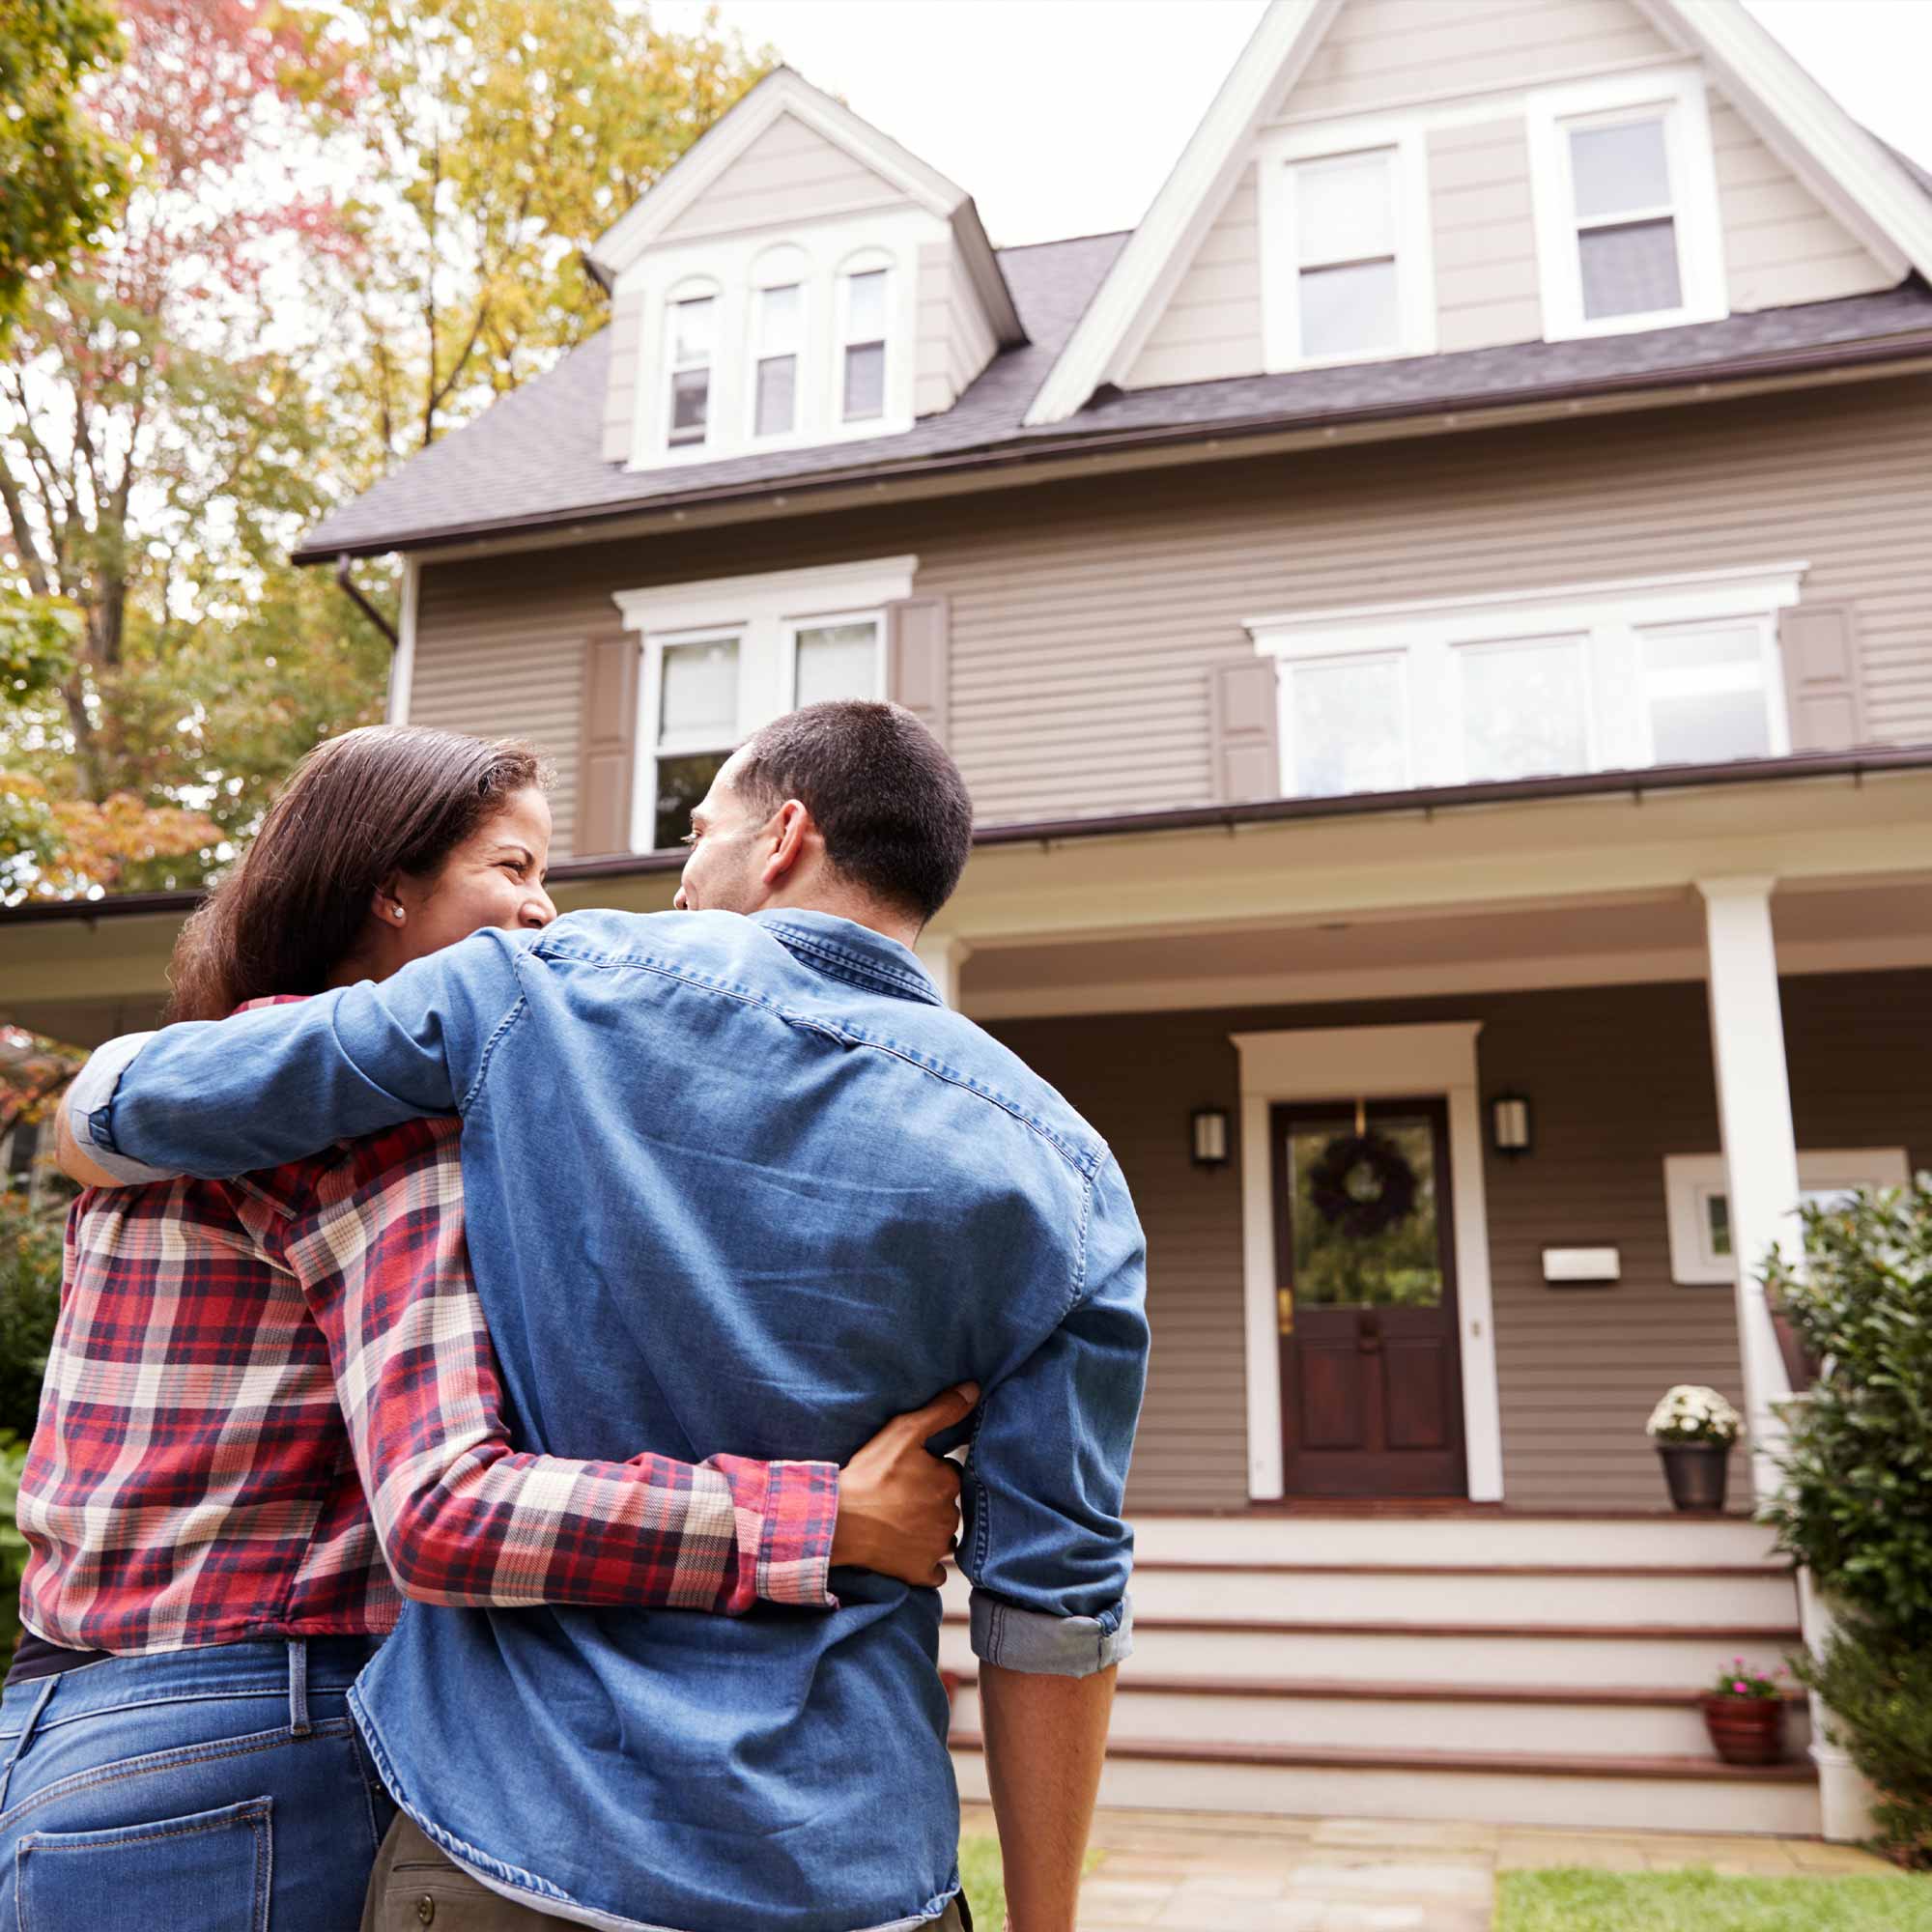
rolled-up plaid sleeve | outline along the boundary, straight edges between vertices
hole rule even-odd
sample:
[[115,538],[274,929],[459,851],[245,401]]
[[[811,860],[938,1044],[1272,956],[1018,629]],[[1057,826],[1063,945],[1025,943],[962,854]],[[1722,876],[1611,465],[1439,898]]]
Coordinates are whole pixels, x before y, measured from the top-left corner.
[[838,1503],[838,1467],[826,1463],[767,1463],[723,1455],[696,1464],[647,1453],[620,1463],[515,1452],[508,1441],[498,1372],[468,1262],[457,1124],[414,1122],[346,1151],[287,1228],[282,1252],[327,1339],[337,1393],[385,1560],[405,1596],[442,1605],[680,1607],[739,1615],[763,1600],[834,1608],[827,1578]]

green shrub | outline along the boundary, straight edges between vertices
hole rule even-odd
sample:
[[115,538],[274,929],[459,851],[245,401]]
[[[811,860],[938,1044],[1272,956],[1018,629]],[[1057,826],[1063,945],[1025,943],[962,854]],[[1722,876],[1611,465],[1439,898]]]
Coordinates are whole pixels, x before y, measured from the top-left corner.
[[21,1631],[18,1611],[19,1588],[27,1552],[27,1545],[15,1526],[14,1512],[19,1483],[27,1453],[27,1444],[15,1438],[11,1431],[0,1430],[0,1676],[11,1660]]
[[29,1437],[35,1426],[43,1374],[58,1313],[63,1239],[61,1212],[31,1209],[22,1195],[0,1191],[0,1429]]
[[1806,1264],[1802,1276],[1776,1260],[1766,1268],[1765,1285],[1822,1368],[1806,1398],[1791,1403],[1782,1490],[1764,1509],[1779,1539],[1842,1611],[1846,1626],[1822,1658],[1810,1659],[1800,1671],[1835,1715],[1834,1734],[1884,1797],[1880,1821],[1889,1848],[1907,1862],[1932,1863],[1932,1175],[1921,1175],[1911,1188],[1861,1193],[1845,1205],[1804,1211]]
[[1827,1727],[1879,1794],[1874,1815],[1883,1843],[1903,1864],[1932,1870],[1932,1656],[1862,1621],[1841,1626],[1820,1659],[1797,1659],[1796,1672],[1829,1706]]

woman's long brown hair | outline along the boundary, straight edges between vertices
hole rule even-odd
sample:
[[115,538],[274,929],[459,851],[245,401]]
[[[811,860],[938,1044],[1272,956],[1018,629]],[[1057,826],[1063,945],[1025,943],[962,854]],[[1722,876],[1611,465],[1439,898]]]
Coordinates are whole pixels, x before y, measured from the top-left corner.
[[320,745],[305,756],[272,803],[251,845],[187,922],[173,952],[169,1020],[220,1019],[246,1000],[277,994],[309,994],[326,988],[362,937],[375,892],[393,875],[432,876],[454,850],[520,790],[543,786],[547,776],[539,755],[528,746],[423,727],[384,725],[356,729]]

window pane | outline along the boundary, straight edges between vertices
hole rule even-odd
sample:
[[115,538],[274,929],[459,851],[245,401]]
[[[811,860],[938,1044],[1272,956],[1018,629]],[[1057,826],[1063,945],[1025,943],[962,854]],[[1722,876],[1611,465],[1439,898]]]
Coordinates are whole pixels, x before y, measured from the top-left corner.
[[1364,260],[1395,253],[1392,153],[1385,151],[1302,164],[1296,170],[1296,218],[1300,263],[1305,266]]
[[1718,762],[1733,758],[1770,755],[1771,744],[1766,705],[1762,693],[1722,693],[1703,696],[1653,697],[1650,706],[1654,757],[1659,764]]
[[794,428],[795,414],[797,358],[792,355],[766,357],[758,363],[757,374],[755,435],[762,436],[789,433]]
[[672,375],[670,443],[702,443],[705,439],[708,411],[709,370],[701,368],[676,372]]
[[1309,358],[1397,347],[1401,338],[1395,264],[1384,262],[1302,271],[1299,278],[1302,355]]
[[[1337,1144],[1353,1140],[1352,1125],[1293,1123],[1290,1134],[1292,1173],[1293,1294],[1298,1304],[1321,1306],[1436,1307],[1442,1302],[1444,1285],[1438,1242],[1434,1134],[1428,1119],[1378,1119],[1370,1123],[1370,1133],[1407,1167],[1415,1184],[1408,1211],[1370,1234],[1351,1230],[1346,1203],[1372,1203],[1378,1197],[1376,1169],[1359,1161],[1341,1178],[1335,1171],[1347,1154]],[[1339,1178],[1340,1202],[1333,1198]]]
[[1662,121],[1658,118],[1612,127],[1577,128],[1571,130],[1571,154],[1577,217],[1584,219],[1673,206]]
[[1683,306],[1674,222],[1667,219],[1585,230],[1578,234],[1584,317],[1588,319],[1673,310]]
[[1295,666],[1292,670],[1293,738],[1297,793],[1306,796],[1402,789],[1407,781],[1403,666],[1387,659],[1355,664]]
[[794,353],[799,345],[799,328],[801,312],[800,288],[797,284],[763,290],[760,297],[760,351],[767,355]]
[[667,645],[663,652],[659,742],[666,743],[708,737],[726,744],[737,736],[738,647],[735,639]]
[[876,342],[848,348],[844,356],[844,392],[843,418],[849,421],[882,416],[886,349],[883,343]]
[[659,758],[657,766],[657,786],[652,847],[661,850],[676,846],[690,829],[690,812],[702,800],[729,753],[723,751],[686,756]]
[[[1645,669],[1653,688],[1662,679],[1676,676],[1710,689],[1747,681],[1755,686],[1762,682],[1763,653],[1759,633],[1749,626],[1713,630],[1650,632],[1644,638]],[[1748,680],[1738,679],[1737,667],[1749,667]]]
[[845,340],[849,343],[863,343],[882,340],[886,335],[886,288],[889,270],[881,270],[847,276],[848,299],[846,317]]
[[1586,673],[1583,647],[1574,639],[1472,648],[1459,654],[1467,778],[1473,781],[1580,772],[1587,767]]
[[674,366],[710,360],[716,298],[707,297],[674,303],[670,312],[670,359]]
[[805,628],[797,632],[796,706],[839,698],[874,698],[878,696],[877,625],[871,621]]

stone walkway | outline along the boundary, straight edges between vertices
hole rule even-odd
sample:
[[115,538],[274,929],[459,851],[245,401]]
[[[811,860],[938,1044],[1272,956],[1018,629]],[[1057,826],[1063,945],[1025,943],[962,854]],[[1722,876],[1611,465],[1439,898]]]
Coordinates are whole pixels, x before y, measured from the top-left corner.
[[[1083,1887],[1080,1932],[1123,1932],[1151,1926],[1180,1932],[1491,1932],[1497,1871],[1560,1864],[1634,1872],[1704,1864],[1730,1875],[1795,1876],[1893,1869],[1864,1852],[1806,1839],[1613,1833],[1437,1823],[1260,1818],[1186,1812],[1105,1810],[1097,1814],[1092,1843],[1105,1855]],[[965,1830],[992,1833],[991,1812],[984,1805],[966,1806]]]

